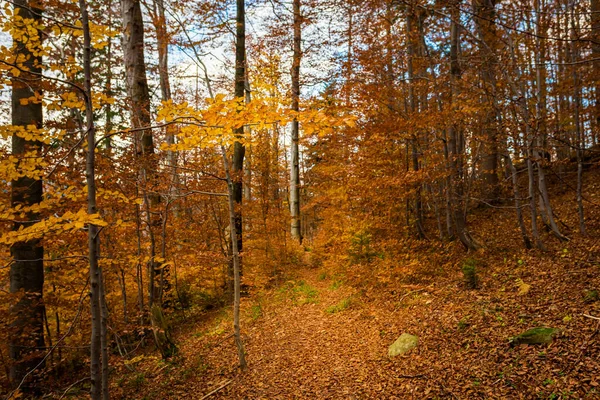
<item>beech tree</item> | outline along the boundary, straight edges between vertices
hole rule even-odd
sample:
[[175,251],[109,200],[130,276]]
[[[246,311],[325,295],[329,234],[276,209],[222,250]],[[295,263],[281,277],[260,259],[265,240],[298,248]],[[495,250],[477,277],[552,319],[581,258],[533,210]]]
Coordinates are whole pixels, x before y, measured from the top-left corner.
[[497,32],[495,23],[496,13],[496,0],[473,0],[473,7],[479,42],[481,73],[484,107],[484,117],[482,121],[483,143],[483,154],[481,163],[483,183],[483,195],[485,200],[493,203],[497,201],[499,196],[499,178],[498,173],[500,137],[498,130],[498,124],[496,108],[498,93],[496,88],[498,59],[495,53],[498,46]]
[[[237,242],[237,252],[243,253],[243,219],[242,215],[243,187],[243,178],[244,160],[246,148],[242,141],[244,133],[244,126],[235,129],[235,136],[240,139],[234,143],[234,153],[232,163],[233,195],[235,206],[235,225],[230,227],[231,230],[235,229]],[[246,81],[247,76],[246,71],[246,23],[245,0],[236,0],[235,61],[235,75],[234,96],[239,99],[245,99]],[[234,273],[232,264],[229,273],[230,274],[229,285],[229,293],[233,294]],[[240,254],[240,274],[242,266]]]
[[[293,238],[297,240],[301,243],[302,239],[300,208],[300,184],[299,151],[299,124],[296,117],[292,122],[291,141],[291,164],[290,187],[291,234]],[[292,82],[292,110],[297,112],[299,111],[300,89],[300,68],[302,53],[301,45],[302,41],[301,35],[302,29],[302,25],[301,4],[300,0],[293,0],[293,53],[291,74]]]
[[[36,238],[17,242],[11,245],[10,292],[17,295],[18,299],[11,309],[13,319],[10,336],[10,356],[13,361],[10,371],[10,379],[16,387],[43,362],[44,332],[43,324],[45,309],[43,300],[44,284],[44,248],[41,240]],[[15,52],[16,65],[11,82],[12,127],[21,127],[24,131],[14,131],[12,138],[12,154],[19,162],[40,156],[42,151],[42,142],[38,139],[27,139],[24,129],[41,129],[43,124],[42,89],[39,78],[42,70],[42,59],[40,55],[42,36],[40,27],[42,23],[42,9],[28,0],[19,0],[14,2],[14,21],[13,48]],[[26,172],[11,181],[11,207],[26,210],[24,218],[13,223],[12,230],[18,231],[34,224],[40,217],[39,212],[34,211],[43,198],[43,173],[37,167],[30,171]],[[28,380],[22,388],[29,391],[35,388]]]
[[130,103],[132,124],[135,134],[134,146],[139,157],[141,166],[140,173],[140,187],[144,202],[145,223],[150,240],[148,251],[149,259],[147,264],[149,273],[148,300],[150,315],[156,344],[165,358],[173,354],[176,350],[175,344],[171,341],[169,330],[165,324],[162,308],[163,280],[164,269],[163,262],[158,260],[158,253],[160,236],[158,230],[163,222],[159,208],[161,201],[158,183],[158,159],[156,155],[153,134],[151,126],[150,97],[146,75],[146,67],[144,57],[144,27],[139,0],[126,0],[121,2],[123,23],[123,36],[125,68],[127,79],[127,90]]

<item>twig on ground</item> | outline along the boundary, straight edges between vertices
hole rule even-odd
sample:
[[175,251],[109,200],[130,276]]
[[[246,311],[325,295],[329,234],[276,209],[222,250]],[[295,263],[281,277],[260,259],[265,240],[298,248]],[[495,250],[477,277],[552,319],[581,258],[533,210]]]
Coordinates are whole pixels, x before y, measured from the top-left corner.
[[399,374],[401,375],[394,375],[395,377],[409,379],[423,378],[424,376],[426,379],[427,375],[425,374],[407,375]]
[[60,400],[64,398],[68,393],[70,389],[74,387],[74,386],[83,382],[92,379],[89,377],[85,377],[75,382],[68,387],[63,393],[59,399]]
[[198,400],[204,400],[211,396],[220,390],[231,384],[233,381],[234,380],[229,380],[223,384],[207,394]]
[[402,296],[400,298],[397,302],[397,306],[395,307],[394,311],[398,311],[399,308],[402,301],[406,298],[412,294],[426,290],[428,288],[421,288],[423,289],[418,289],[410,291],[406,293]]

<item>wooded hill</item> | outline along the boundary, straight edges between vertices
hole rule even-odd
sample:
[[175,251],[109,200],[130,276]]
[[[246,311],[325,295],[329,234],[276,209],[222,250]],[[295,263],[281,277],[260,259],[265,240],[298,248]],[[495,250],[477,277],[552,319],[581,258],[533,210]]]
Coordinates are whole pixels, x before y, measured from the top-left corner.
[[600,305],[599,237],[600,211],[600,2],[559,0],[385,0],[121,1],[6,0],[0,11],[0,154],[0,178],[7,184],[0,194],[0,390],[5,399],[28,398],[394,398],[598,398]]

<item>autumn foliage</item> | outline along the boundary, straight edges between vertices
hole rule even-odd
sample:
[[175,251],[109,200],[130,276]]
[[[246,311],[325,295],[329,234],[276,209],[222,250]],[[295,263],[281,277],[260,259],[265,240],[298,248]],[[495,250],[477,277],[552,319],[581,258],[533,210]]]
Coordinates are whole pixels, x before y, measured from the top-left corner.
[[[546,284],[538,275],[515,278],[510,269],[525,270],[521,263],[553,263],[552,276],[568,263],[597,266],[597,238],[600,220],[598,176],[600,128],[600,25],[598,1],[394,0],[255,1],[240,16],[240,3],[198,0],[111,1],[17,0],[3,3],[0,18],[0,178],[6,184],[0,194],[0,391],[10,398],[40,394],[41,387],[65,388],[78,379],[84,388],[94,328],[101,329],[102,372],[114,389],[116,372],[130,370],[145,357],[177,358],[189,350],[179,334],[210,310],[230,307],[237,256],[232,239],[239,233],[243,314],[264,293],[303,293],[294,277],[308,266],[335,282],[344,281],[346,297],[328,307],[332,315],[361,304],[386,304],[387,293],[442,292],[434,283],[455,280],[465,263],[493,265],[481,284],[473,266],[472,289],[500,291],[508,280],[518,286],[518,295],[510,297],[512,308],[534,286]],[[252,352],[271,345],[259,334],[247,348],[252,376]],[[97,288],[99,321],[90,318],[89,291]],[[239,64],[240,18],[245,21],[243,66]],[[477,301],[461,283],[457,302]],[[589,291],[598,290],[598,272],[589,275]],[[378,346],[386,333],[370,337],[368,346]],[[237,395],[259,395],[244,383]],[[95,256],[98,261],[97,282],[89,272]],[[241,185],[242,198],[232,202],[236,185]],[[291,181],[296,159],[300,185]],[[88,196],[91,171],[94,175],[94,196]],[[420,393],[453,393],[443,387]],[[452,307],[442,307],[441,326]],[[416,359],[411,367],[422,368],[427,360]],[[281,311],[285,321],[294,321],[290,311]],[[474,316],[464,325],[486,323]],[[316,318],[313,311],[302,310],[305,318]],[[298,190],[300,207],[291,211]],[[92,366],[92,397],[96,383]],[[333,324],[339,334],[345,324]],[[364,396],[377,396],[367,388]]]

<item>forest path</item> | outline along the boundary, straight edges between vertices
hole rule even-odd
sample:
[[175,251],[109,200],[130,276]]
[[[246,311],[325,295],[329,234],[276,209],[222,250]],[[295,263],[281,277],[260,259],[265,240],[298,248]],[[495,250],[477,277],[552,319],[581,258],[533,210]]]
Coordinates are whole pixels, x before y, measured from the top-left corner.
[[[249,368],[239,371],[236,347],[232,338],[231,307],[197,314],[192,310],[174,333],[181,352],[166,364],[153,354],[135,364],[135,371],[116,379],[115,398],[153,400],[168,399],[484,399],[575,398],[597,399],[600,371],[598,330],[600,325],[578,314],[585,309],[591,316],[600,314],[600,302],[585,303],[581,296],[588,287],[600,287],[596,266],[591,264],[577,267],[576,275],[549,256],[542,262],[527,258],[530,262],[508,268],[500,259],[482,269],[482,289],[465,290],[460,271],[450,265],[427,263],[420,274],[403,271],[371,276],[361,276],[356,287],[344,282],[341,276],[325,275],[322,270],[303,267],[294,270],[294,278],[268,291],[261,291],[242,299],[242,333]],[[540,346],[510,346],[507,339],[535,326],[558,327],[564,332],[552,344]],[[419,346],[406,355],[389,359],[387,349],[402,333],[419,335]],[[520,293],[519,278],[531,285],[526,295]],[[432,265],[440,270],[431,278]]]
[[[232,377],[232,383],[216,393],[213,398],[282,398],[327,398],[344,399],[389,398],[410,398],[410,394],[398,395],[403,383],[412,380],[421,380],[417,373],[399,372],[402,367],[402,357],[391,361],[387,357],[387,347],[397,338],[398,332],[386,332],[385,326],[393,325],[382,321],[379,306],[373,309],[363,302],[364,295],[335,277],[327,276],[313,269],[300,269],[295,280],[287,282],[262,303],[253,305],[255,320],[243,326],[248,365],[247,370]],[[232,349],[227,354],[234,354]],[[218,387],[219,381],[213,384]]]

